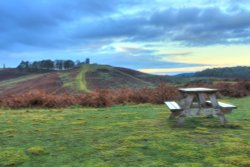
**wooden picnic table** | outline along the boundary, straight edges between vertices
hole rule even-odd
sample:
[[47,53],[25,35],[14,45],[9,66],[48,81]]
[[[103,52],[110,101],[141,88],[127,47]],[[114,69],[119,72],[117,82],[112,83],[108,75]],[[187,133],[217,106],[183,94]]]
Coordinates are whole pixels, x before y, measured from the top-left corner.
[[181,126],[184,122],[185,117],[188,116],[192,116],[199,115],[204,110],[204,114],[208,117],[212,117],[216,114],[220,119],[221,124],[226,125],[227,121],[224,115],[226,111],[227,112],[231,111],[231,110],[236,108],[236,106],[230,104],[219,102],[217,99],[216,94],[218,91],[217,89],[205,88],[198,87],[196,88],[180,88],[179,91],[181,94],[181,99],[178,103],[176,102],[165,102],[165,104],[169,107],[172,112],[170,116],[170,119],[177,117],[178,117],[177,124],[179,126]]

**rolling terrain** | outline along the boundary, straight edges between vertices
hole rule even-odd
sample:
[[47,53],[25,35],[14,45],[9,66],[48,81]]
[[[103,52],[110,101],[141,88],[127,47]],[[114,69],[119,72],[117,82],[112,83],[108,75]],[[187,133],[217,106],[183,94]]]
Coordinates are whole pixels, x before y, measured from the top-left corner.
[[147,74],[135,70],[119,67],[114,67],[107,65],[85,64],[79,67],[70,70],[56,71],[58,70],[41,72],[35,72],[21,71],[17,69],[0,69],[0,96],[4,95],[8,95],[25,92],[32,90],[43,90],[48,92],[57,94],[72,93],[87,92],[98,89],[103,89],[132,88],[136,89],[148,87],[149,88],[155,87],[161,83],[166,83],[181,86],[200,83],[207,84],[211,84],[221,82],[221,81],[233,83],[238,79],[250,79],[250,67],[242,67],[222,68],[210,69],[194,73],[181,74],[174,76],[164,76]]
[[36,89],[38,90],[42,90],[58,94],[65,93],[75,93],[83,91],[87,92],[93,90],[97,89],[116,88],[134,88],[153,87],[157,86],[160,82],[168,83],[172,82],[173,78],[166,76],[160,76],[147,74],[137,71],[129,69],[104,65],[90,64],[92,65],[85,64],[78,68],[62,71],[52,71],[44,73],[40,73],[28,72],[20,71],[16,69],[4,69],[0,71],[0,95],[9,95],[22,92],[25,92]]
[[231,67],[219,68],[207,69],[199,72],[191,73],[185,73],[176,75],[175,77],[180,78],[200,78],[204,77],[215,78],[220,78],[237,79],[244,79],[249,80],[250,78],[250,67],[239,66],[237,67]]
[[26,72],[22,72],[16,69],[1,69],[0,72],[0,81],[5,81],[3,80],[11,79],[19,77],[28,75],[30,73]]

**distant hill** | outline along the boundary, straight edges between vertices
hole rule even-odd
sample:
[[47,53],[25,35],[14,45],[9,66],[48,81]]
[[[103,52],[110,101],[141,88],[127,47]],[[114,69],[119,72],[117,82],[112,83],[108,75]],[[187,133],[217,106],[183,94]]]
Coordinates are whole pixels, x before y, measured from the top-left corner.
[[63,71],[52,71],[41,73],[39,73],[20,71],[17,69],[4,69],[0,71],[0,95],[15,95],[16,93],[25,92],[34,89],[43,90],[56,93],[58,94],[63,93],[77,93],[83,91],[89,91],[102,88],[133,88],[154,87],[163,82],[165,83],[169,83],[173,82],[174,78],[167,76],[161,76],[148,74],[144,73],[134,70],[125,68],[108,66],[109,65],[85,64],[81,66],[81,67]]
[[199,77],[205,77],[218,78],[222,78],[239,79],[250,79],[250,67],[243,66],[240,66],[236,67],[231,67],[219,68],[207,69],[200,72],[193,73],[181,74],[175,76],[175,77],[182,78]]
[[183,73],[175,75],[176,78],[188,78],[193,77],[195,73]]

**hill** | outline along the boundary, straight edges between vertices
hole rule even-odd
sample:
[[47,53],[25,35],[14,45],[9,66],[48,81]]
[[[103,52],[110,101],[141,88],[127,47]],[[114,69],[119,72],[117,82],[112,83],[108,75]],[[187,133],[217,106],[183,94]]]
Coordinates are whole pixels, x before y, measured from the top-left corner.
[[125,68],[106,66],[102,66],[100,69],[100,66],[92,65],[86,74],[86,78],[88,85],[90,89],[105,88],[122,88],[126,87],[135,88],[149,87],[153,87],[157,85],[162,82],[171,82],[173,78],[166,76],[162,76],[154,75],[143,73],[138,71]]
[[195,73],[180,73],[182,74],[178,74],[173,77],[180,78],[189,78],[193,77]]
[[41,73],[30,72],[20,71],[16,69],[4,69],[0,71],[0,95],[8,95],[22,92],[26,92],[33,89],[43,90],[51,92],[58,94],[63,93],[76,93],[82,91],[89,91],[102,88],[135,88],[150,87],[154,87],[160,83],[163,82],[167,83],[172,82],[172,78],[167,76],[162,76],[152,75],[144,73],[138,71],[125,68],[108,66],[109,65],[85,64],[80,67],[69,70],[59,71],[52,71]]
[[180,74],[175,76],[175,77],[182,78],[201,77],[223,78],[240,79],[250,79],[250,67],[245,67],[240,66],[236,67],[232,67],[220,68],[207,69],[200,72],[184,74]]
[[28,72],[20,71],[16,69],[1,69],[0,72],[0,81],[6,80],[9,79],[16,78],[22,76],[28,75],[29,74]]

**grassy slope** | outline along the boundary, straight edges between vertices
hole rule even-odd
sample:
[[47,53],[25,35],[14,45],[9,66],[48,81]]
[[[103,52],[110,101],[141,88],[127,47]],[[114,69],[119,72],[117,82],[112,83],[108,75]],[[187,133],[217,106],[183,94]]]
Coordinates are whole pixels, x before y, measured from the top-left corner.
[[77,76],[76,79],[78,83],[78,86],[79,90],[87,90],[87,85],[85,77],[86,72],[89,70],[89,65],[85,65],[81,67],[80,72]]
[[217,118],[212,119],[200,118],[189,118],[183,128],[173,128],[174,123],[167,120],[169,112],[164,105],[149,105],[151,104],[137,105],[117,106],[110,108],[87,108],[55,109],[51,110],[41,109],[0,110],[0,166],[11,164],[17,164],[22,167],[35,166],[76,166],[184,166],[186,167],[191,166],[195,167],[204,166],[239,166],[246,167],[250,165],[250,140],[249,142],[250,134],[250,97],[240,99],[224,99],[240,106],[231,115],[227,115],[231,125],[225,128],[219,126],[219,122]]
[[141,79],[137,78],[132,75],[127,74],[127,73],[121,71],[121,70],[113,69],[123,75],[131,78],[134,79],[134,80],[142,83],[142,85],[153,86],[152,84]]
[[94,71],[101,68],[102,69],[110,69],[111,67],[103,65],[99,65],[91,64],[92,65],[84,64],[86,65],[82,65],[82,67],[76,70],[77,74],[74,78],[74,76],[72,76],[72,72],[73,71],[65,72],[60,73],[60,77],[62,82],[63,82],[64,87],[66,87],[70,88],[74,90],[85,91],[90,91],[87,86],[88,82],[87,84],[86,77],[86,73],[89,72]]
[[0,82],[0,93],[2,89],[3,90],[8,89],[14,87],[19,83],[30,80],[35,79],[45,74],[31,74],[31,75],[19,77],[18,78],[5,80]]
[[78,75],[77,73],[76,77],[70,76],[72,75],[72,71],[66,72],[61,72],[60,75],[61,81],[63,82],[63,86],[66,87],[76,90],[84,91],[88,91],[87,85],[85,77],[86,71],[87,73],[90,69],[90,66],[88,65],[84,65],[77,71]]
[[[137,85],[136,83],[137,87],[139,82],[142,85],[147,86],[151,86],[153,85],[149,82],[146,82],[142,80],[131,75],[125,73],[110,66],[104,65],[94,65],[96,64],[86,65],[86,64],[81,67],[82,68],[77,69],[74,71],[65,71],[58,74],[60,74],[60,78],[63,83],[63,86],[66,87],[70,88],[74,90],[85,91],[89,91],[88,84],[86,78],[86,73],[89,72],[94,72],[97,70],[110,70],[110,73],[106,73],[98,72],[96,76],[94,76],[101,80],[100,81],[100,82],[108,80],[108,81],[114,79],[113,73],[119,74],[121,78],[124,77],[130,78],[131,80],[136,81],[137,81]],[[131,83],[129,82],[127,86],[133,86],[133,85],[132,81]],[[76,76],[72,75],[72,73],[76,73],[77,74]],[[122,84],[119,82],[115,84]],[[111,87],[115,85],[110,86]]]
[[159,85],[160,81],[158,83],[157,78],[159,81],[159,77],[148,74],[140,73],[140,72],[128,69],[121,68],[109,66],[99,65],[92,65],[90,66],[92,70],[89,70],[89,74],[88,72],[86,76],[88,82],[88,86],[93,89],[100,88],[121,88],[128,87],[133,88],[154,87],[156,84],[152,81],[153,79],[151,78],[155,77],[157,82]]
[[[74,92],[85,91],[90,91],[91,89],[106,88],[122,88],[127,87],[136,88],[149,87],[153,87],[161,82],[161,77],[148,74],[141,73],[137,71],[132,70],[123,68],[119,68],[106,65],[100,65],[94,64],[86,65],[86,64],[79,68],[66,71],[58,71],[60,79],[57,83],[63,83],[63,87],[68,88]],[[47,75],[51,73],[41,74],[34,74],[36,73],[25,76],[20,76],[17,78],[0,81],[0,93],[8,88],[14,88],[17,84],[22,82],[31,80],[39,77],[42,75]],[[11,73],[12,76],[16,73]]]

